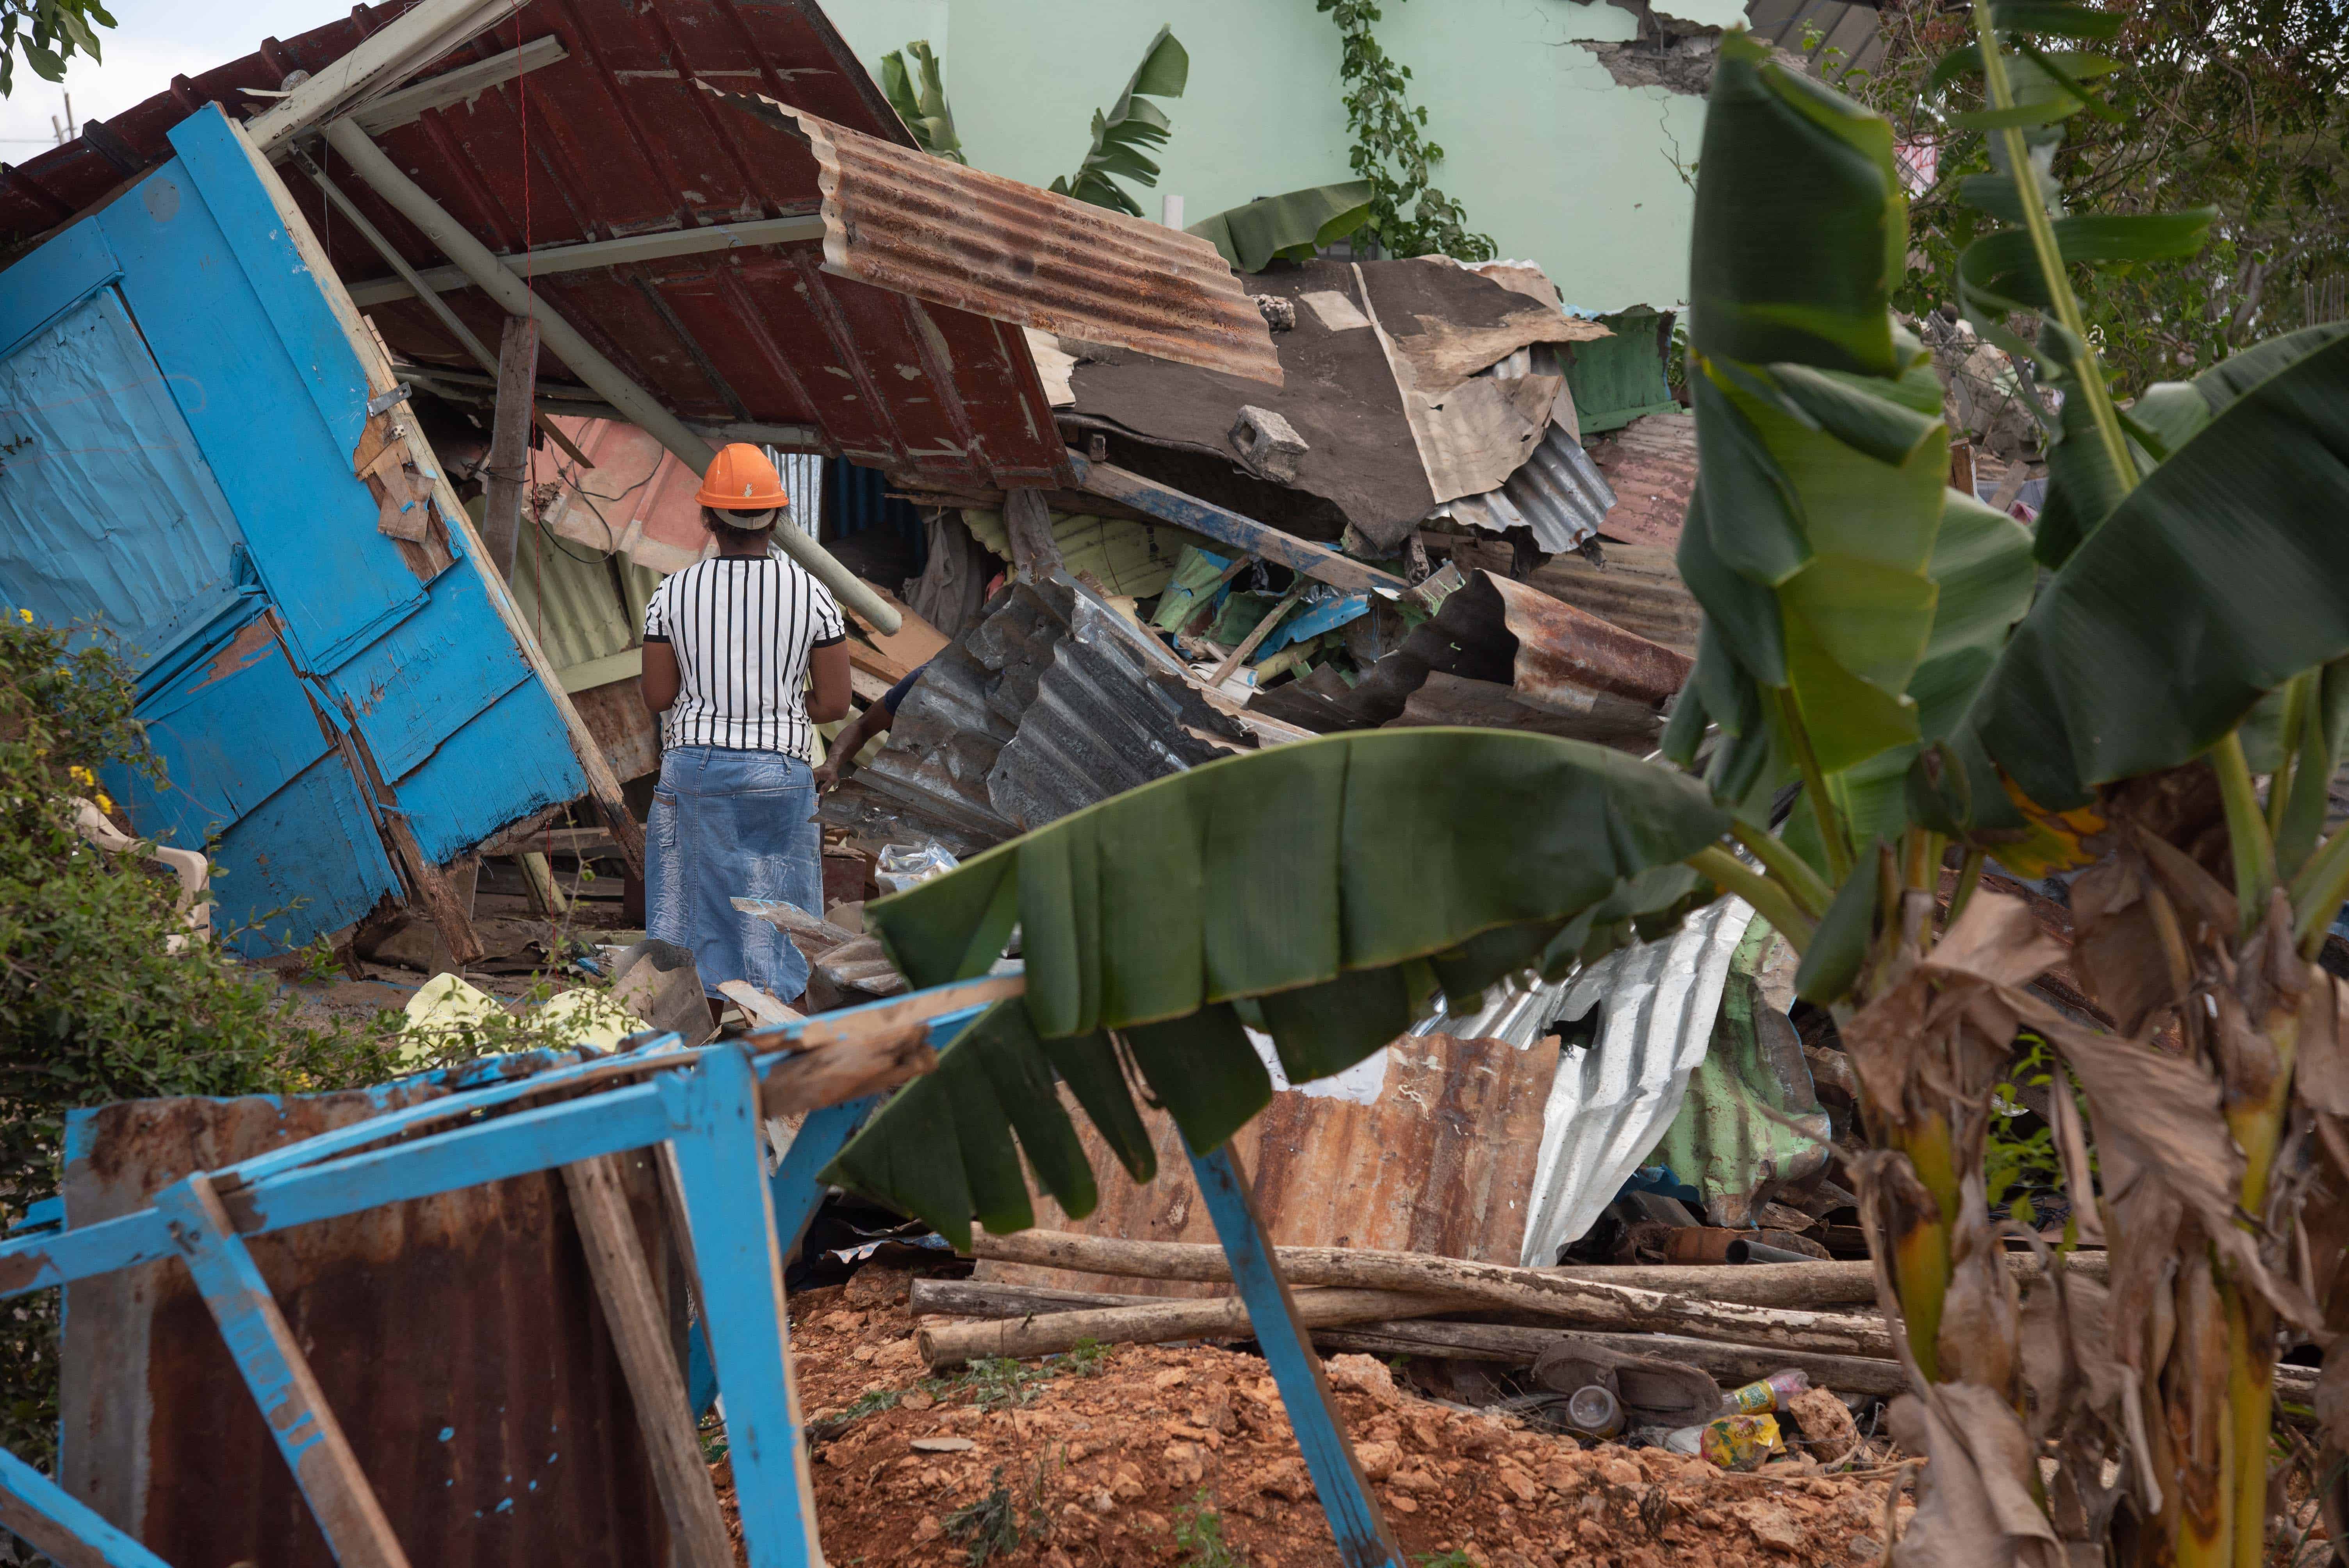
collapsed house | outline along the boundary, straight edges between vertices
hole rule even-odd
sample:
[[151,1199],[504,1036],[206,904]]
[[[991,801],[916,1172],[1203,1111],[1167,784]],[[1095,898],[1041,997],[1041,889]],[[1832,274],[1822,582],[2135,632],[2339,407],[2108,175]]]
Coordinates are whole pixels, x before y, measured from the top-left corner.
[[[891,731],[828,801],[827,908],[805,913],[837,954],[890,846],[975,852],[1159,776],[1311,735],[1400,724],[1521,727],[1646,754],[1691,665],[1698,615],[1671,561],[1694,470],[1693,428],[1667,379],[1668,315],[1577,317],[1530,264],[1324,258],[1236,276],[1203,242],[924,157],[813,7],[698,7],[745,22],[740,36],[595,0],[564,11],[467,5],[369,10],[204,74],[0,181],[0,236],[17,245],[0,302],[9,459],[0,472],[0,589],[47,620],[105,619],[140,673],[140,712],[170,769],[165,791],[117,788],[134,832],[190,848],[218,839],[225,926],[295,945],[409,908],[419,970],[481,957],[485,859],[640,861],[640,783],[658,769],[658,740],[635,696],[645,594],[702,549],[689,491],[712,441],[748,439],[778,450],[798,497],[853,469],[923,512],[920,567],[895,582],[858,576],[816,507],[785,541],[853,614],[858,700],[921,671]],[[1783,947],[1744,905],[1724,902],[1675,935],[1550,985],[1501,985],[1473,1016],[1436,1016],[1339,1079],[1291,1087],[1237,1141],[1267,1240],[1545,1267],[1586,1241],[1609,1262],[1686,1261],[1729,1231],[1807,1255],[1853,1256],[1828,1162],[1837,1054],[1795,1033]],[[642,1475],[681,1439],[645,1414],[641,1364],[579,1322],[551,1336],[499,1317],[523,1292],[566,1302],[606,1287],[616,1212],[636,1223],[645,1318],[712,1327],[730,1307],[691,1285],[694,1201],[666,1209],[657,1159],[629,1162],[602,1215],[535,1150],[478,1188],[369,1187],[306,1239],[263,1249],[288,1301],[351,1334],[321,1368],[336,1401],[379,1411],[385,1378],[446,1374],[414,1353],[378,1365],[363,1346],[428,1297],[434,1331],[542,1379],[530,1416],[636,1435],[548,1483],[528,1520],[545,1540],[634,1561],[708,1522]],[[102,1283],[76,1274],[65,1470],[74,1489],[140,1537],[233,1561],[297,1506],[257,1412],[216,1441],[160,1406],[109,1424],[165,1367],[216,1403],[251,1377],[220,1354],[178,1265],[143,1252]],[[598,1068],[514,1060],[299,1111],[116,1108],[84,1119],[57,1235],[140,1216],[190,1171],[242,1167],[315,1133],[359,1148],[369,1118]],[[472,1404],[428,1448],[414,1419],[361,1446],[406,1521],[436,1512],[429,1482],[516,1472],[523,1440]],[[1071,1233],[1173,1243],[1218,1233],[1189,1188],[1123,1188]],[[903,1080],[890,1068],[794,1103],[776,1176],[812,1209],[815,1120]],[[978,1284],[1098,1290],[1108,1277],[989,1259]],[[136,468],[103,476],[77,458],[98,430],[135,435]],[[244,1512],[201,1510],[210,1477],[269,1472]],[[864,952],[829,975],[843,1002],[895,991]],[[398,1289],[368,1297],[353,1273],[388,1246]],[[476,1268],[497,1309],[433,1295]]]

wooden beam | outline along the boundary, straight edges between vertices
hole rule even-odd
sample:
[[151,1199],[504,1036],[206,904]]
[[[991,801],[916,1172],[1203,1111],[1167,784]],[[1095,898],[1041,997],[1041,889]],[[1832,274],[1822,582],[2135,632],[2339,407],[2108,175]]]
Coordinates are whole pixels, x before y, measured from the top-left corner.
[[372,136],[415,122],[426,110],[442,108],[530,72],[567,59],[567,50],[559,37],[548,36],[532,39],[517,48],[382,94],[360,105],[350,116]]
[[170,1568],[161,1559],[13,1454],[0,1449],[0,1526],[21,1538],[62,1568]]
[[703,1462],[694,1419],[669,1337],[668,1327],[619,1177],[616,1155],[564,1165],[564,1177],[596,1293],[626,1376],[678,1568],[732,1568],[734,1557],[708,1470]]
[[302,130],[334,119],[371,97],[385,91],[509,16],[521,6],[522,0],[421,0],[312,75],[246,125],[247,135],[260,152],[270,157]]
[[[509,270],[538,276],[733,249],[823,241],[824,230],[820,215],[811,214],[635,234],[616,239],[551,247],[497,257]],[[353,301],[365,307],[413,296],[416,279],[398,275],[361,281],[349,286]],[[474,285],[471,278],[460,267],[445,265],[419,273],[421,283],[434,290],[451,292]]]
[[1308,583],[1300,575],[1288,590],[1249,632],[1241,643],[1218,664],[1206,682],[1211,687],[1219,688],[1239,665],[1249,657],[1301,598]]
[[226,1214],[207,1174],[199,1171],[157,1194],[153,1202],[220,1328],[223,1339],[340,1568],[408,1568],[409,1561],[269,1287]]
[[1071,449],[1067,455],[1081,488],[1326,583],[1350,591],[1407,591],[1405,581],[1333,551],[1105,462],[1092,462]]
[[1008,491],[1002,510],[1008,540],[1016,574],[1030,582],[1047,581],[1064,562],[1051,531],[1050,514],[1042,492],[1033,489],[1014,489]]
[[537,323],[530,316],[511,316],[503,325],[499,357],[499,386],[492,420],[481,534],[490,560],[510,583],[521,535],[523,505],[529,489],[530,446],[538,350]]

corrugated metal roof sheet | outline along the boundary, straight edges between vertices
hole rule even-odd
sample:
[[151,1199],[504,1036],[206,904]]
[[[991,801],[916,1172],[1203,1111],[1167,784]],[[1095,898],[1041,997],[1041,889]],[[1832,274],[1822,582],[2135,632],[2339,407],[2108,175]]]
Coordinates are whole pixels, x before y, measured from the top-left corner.
[[932,661],[898,710],[885,749],[823,801],[822,819],[872,833],[933,835],[959,854],[993,844],[1141,784],[1249,747],[1248,731],[1208,706],[1164,649],[1081,588],[1057,583],[1015,584],[999,595],[982,622]]
[[[1473,1261],[1511,1264],[1516,1262],[1546,1093],[1557,1059],[1555,1047],[1436,1034],[1399,1038],[1372,1058],[1385,1068],[1372,1093],[1351,1098],[1324,1092],[1335,1080],[1275,1092],[1268,1109],[1233,1137],[1231,1145],[1251,1179],[1253,1205],[1275,1243],[1417,1251]],[[1086,1117],[1073,1115],[1088,1158],[1100,1178],[1100,1205],[1083,1220],[1069,1220],[1045,1194],[1035,1195],[1038,1223],[1046,1228],[1152,1241],[1213,1242],[1216,1231],[1190,1178],[1179,1132],[1164,1111],[1146,1106],[1141,1111],[1157,1151],[1161,1175],[1144,1186],[1126,1180]],[[1090,1275],[982,1262],[978,1276],[1064,1288],[1184,1297],[1229,1295],[1231,1286]]]
[[976,315],[1279,386],[1284,377],[1268,325],[1214,245],[1205,239],[883,140],[761,95],[725,93],[705,83],[705,90],[770,123],[797,122],[821,166],[825,271]]
[[1617,500],[1600,529],[1610,537],[1643,544],[1676,547],[1697,475],[1697,440],[1693,415],[1682,411],[1642,416],[1595,442],[1589,457]]
[[1814,73],[1832,81],[1848,68],[1872,72],[1881,62],[1888,49],[1878,5],[1843,0],[1753,0],[1747,7],[1750,27],[1759,39],[1802,57]]
[[1562,1014],[1578,1020],[1598,1006],[1601,1013],[1596,1041],[1571,1059],[1562,1059],[1548,1100],[1521,1262],[1530,1267],[1553,1264],[1561,1247],[1581,1236],[1661,1138],[1678,1112],[1692,1070],[1707,1056],[1731,963],[1754,911],[1742,901],[1725,898],[1691,916],[1679,933],[1661,942],[1635,944],[1582,971],[1568,993]]
[[[751,87],[850,130],[909,146],[902,125],[814,0],[570,0],[523,7],[515,20],[446,56],[440,76],[544,38],[559,40],[565,57],[379,131],[382,149],[470,231],[500,253],[816,213],[819,168],[803,139],[707,99],[698,80]],[[1017,328],[825,273],[820,241],[729,248],[537,276],[535,288],[626,373],[683,419],[704,426],[802,427],[823,450],[941,489],[1069,483],[1063,449],[1024,341]],[[239,116],[295,69],[320,71],[398,13],[398,5],[358,5],[346,17],[201,74],[0,177],[0,245],[25,241],[102,201],[127,178],[169,157],[164,133],[209,100]],[[412,298],[377,304],[369,313],[394,351],[488,391],[477,366],[424,304]],[[373,280],[387,265],[305,176],[287,181],[345,279]],[[446,260],[426,238],[358,181],[337,181],[411,265],[426,270]],[[443,297],[480,338],[496,344],[502,315],[478,289],[463,286]],[[542,393],[559,392],[569,377],[551,355],[541,360]]]
[[1530,528],[1537,546],[1551,555],[1568,552],[1599,531],[1616,504],[1617,496],[1570,427],[1562,422],[1552,422],[1542,441],[1499,489],[1447,501],[1436,511],[1471,527],[1498,534],[1515,526]]

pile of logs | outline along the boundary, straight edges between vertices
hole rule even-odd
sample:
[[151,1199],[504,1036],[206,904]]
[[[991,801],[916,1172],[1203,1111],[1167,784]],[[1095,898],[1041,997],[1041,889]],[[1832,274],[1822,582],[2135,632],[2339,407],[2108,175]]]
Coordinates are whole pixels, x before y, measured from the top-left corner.
[[[1907,1387],[1889,1326],[1878,1311],[1874,1264],[1866,1261],[1812,1261],[1766,1264],[1517,1267],[1420,1253],[1319,1247],[1277,1249],[1300,1318],[1322,1349],[1526,1365],[1565,1334],[1609,1348],[1666,1356],[1734,1383],[1799,1367],[1817,1384],[1848,1393],[1891,1395]],[[1247,1307],[1236,1295],[1196,1300],[1102,1294],[928,1277],[915,1282],[911,1305],[919,1315],[969,1320],[935,1323],[919,1331],[919,1350],[933,1367],[993,1357],[1031,1357],[1068,1351],[1085,1340],[1112,1345],[1249,1337]],[[1228,1284],[1229,1264],[1219,1246],[1031,1231],[1006,1236],[975,1234],[975,1256],[984,1260],[1139,1279]],[[2313,1396],[2313,1368],[2278,1367],[2278,1388],[2300,1403]],[[2064,1262],[2073,1278],[2105,1283],[2106,1253],[2075,1251]],[[2044,1268],[2035,1253],[2009,1254],[2019,1283]]]

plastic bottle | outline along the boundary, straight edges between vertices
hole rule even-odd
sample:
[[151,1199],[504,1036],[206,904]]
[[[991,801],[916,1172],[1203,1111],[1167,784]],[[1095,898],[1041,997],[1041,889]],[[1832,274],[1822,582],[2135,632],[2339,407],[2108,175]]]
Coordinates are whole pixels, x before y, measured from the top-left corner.
[[1578,1388],[1568,1399],[1566,1408],[1566,1423],[1574,1434],[1586,1439],[1603,1439],[1618,1436],[1623,1429],[1624,1419],[1621,1408],[1614,1395],[1603,1387],[1593,1384]]
[[1810,1387],[1807,1373],[1789,1367],[1742,1387],[1724,1396],[1724,1408],[1732,1413],[1757,1414],[1773,1412],[1785,1408],[1789,1401]]

